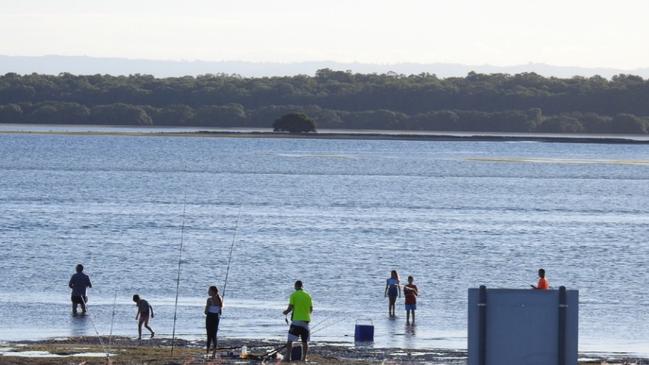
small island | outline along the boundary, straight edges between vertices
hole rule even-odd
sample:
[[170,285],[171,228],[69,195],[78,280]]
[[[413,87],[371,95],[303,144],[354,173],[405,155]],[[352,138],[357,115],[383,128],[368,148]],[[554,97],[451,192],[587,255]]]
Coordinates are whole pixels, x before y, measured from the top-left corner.
[[303,133],[316,132],[316,126],[315,122],[311,119],[304,113],[289,113],[277,119],[273,124],[273,131],[276,132]]

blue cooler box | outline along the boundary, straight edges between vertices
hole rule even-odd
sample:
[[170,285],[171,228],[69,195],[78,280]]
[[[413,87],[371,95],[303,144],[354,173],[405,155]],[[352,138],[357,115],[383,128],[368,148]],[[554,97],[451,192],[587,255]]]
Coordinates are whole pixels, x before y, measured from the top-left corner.
[[357,320],[355,327],[355,333],[354,337],[356,342],[373,342],[374,338],[374,326],[372,320]]

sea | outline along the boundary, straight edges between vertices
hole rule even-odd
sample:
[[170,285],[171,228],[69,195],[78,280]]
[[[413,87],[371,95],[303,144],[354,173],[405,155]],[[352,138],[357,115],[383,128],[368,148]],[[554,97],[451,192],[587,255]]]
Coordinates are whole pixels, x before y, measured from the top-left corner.
[[[467,347],[467,290],[479,286],[526,289],[536,281],[538,268],[545,268],[551,286],[579,290],[579,350],[649,354],[649,145],[640,144],[302,139],[47,134],[43,129],[28,133],[7,133],[4,128],[0,136],[0,341],[103,335],[137,336],[133,294],[139,294],[153,306],[155,315],[150,324],[160,337],[200,339],[204,336],[204,310],[209,285],[217,285],[225,297],[219,336],[236,338],[285,339],[287,328],[283,314],[295,280],[301,280],[314,301],[312,340],[353,345],[355,323],[372,323],[375,327],[375,346],[420,349],[462,349]],[[403,280],[411,274],[420,291],[416,326],[406,326],[403,299],[398,299],[396,319],[389,318],[384,290],[390,270],[397,270]],[[92,280],[87,316],[71,316],[69,279],[80,262]]]

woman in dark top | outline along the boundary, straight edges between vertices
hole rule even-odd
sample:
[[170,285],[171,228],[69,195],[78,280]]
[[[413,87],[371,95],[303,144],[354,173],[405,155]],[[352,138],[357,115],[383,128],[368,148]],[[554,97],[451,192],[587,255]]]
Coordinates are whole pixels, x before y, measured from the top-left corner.
[[207,300],[204,312],[206,316],[207,347],[207,354],[209,355],[211,343],[213,343],[213,349],[212,358],[215,358],[217,347],[217,333],[221,314],[223,306],[223,301],[216,286],[209,286],[208,293],[209,297]]

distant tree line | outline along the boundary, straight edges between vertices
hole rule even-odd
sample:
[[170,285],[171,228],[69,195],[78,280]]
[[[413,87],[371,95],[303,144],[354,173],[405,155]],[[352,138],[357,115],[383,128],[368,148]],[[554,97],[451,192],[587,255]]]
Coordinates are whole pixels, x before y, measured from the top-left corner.
[[106,124],[117,125],[195,126],[216,127],[271,127],[273,121],[288,113],[303,113],[313,119],[319,128],[428,130],[457,131],[596,133],[649,133],[649,82],[637,76],[619,75],[608,80],[601,77],[547,78],[531,73],[513,75],[469,73],[466,77],[439,79],[435,75],[357,74],[326,69],[317,71],[315,76],[259,78],[243,78],[236,75],[205,75],[196,77],[158,78],[147,75],[118,76],[102,75],[78,76],[63,73],[57,76],[34,74],[22,76],[10,73],[0,77],[0,123]]

